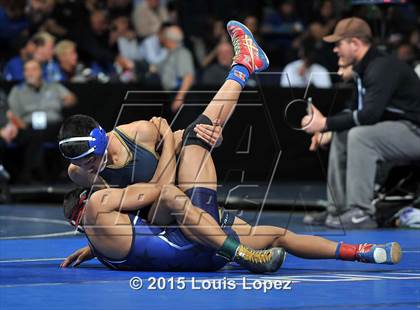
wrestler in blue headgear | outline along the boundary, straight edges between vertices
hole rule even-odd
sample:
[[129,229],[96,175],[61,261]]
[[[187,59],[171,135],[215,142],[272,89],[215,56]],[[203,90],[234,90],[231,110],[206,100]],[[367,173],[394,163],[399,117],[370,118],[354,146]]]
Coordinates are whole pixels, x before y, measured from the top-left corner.
[[[97,121],[86,115],[74,115],[65,120],[60,130],[59,137],[59,147],[63,156],[71,161],[69,172],[70,176],[75,183],[84,186],[90,186],[93,182],[85,182],[81,184],[73,179],[70,169],[80,168],[76,174],[81,175],[82,173],[92,181],[97,173],[106,183],[113,186],[122,188],[134,183],[143,182],[149,182],[153,177],[157,167],[158,161],[158,157],[154,150],[156,141],[148,140],[148,131],[156,132],[156,127],[147,121],[140,121],[129,124],[122,125],[116,128],[111,132],[107,134]],[[118,163],[114,162],[115,158],[121,159],[128,158]],[[130,129],[127,133],[123,128]],[[156,138],[156,134],[152,136]]]
[[106,167],[107,155],[108,138],[105,131],[93,118],[83,115],[76,115],[66,120],[66,121],[60,130],[60,135],[59,147],[61,154],[67,159],[71,160],[72,163],[88,171],[95,172],[101,171]]
[[98,156],[102,156],[106,154],[107,145],[108,143],[108,139],[105,131],[99,126],[90,131],[89,136],[81,137],[75,137],[64,139],[59,142],[60,150],[61,146],[67,143],[81,142],[86,141],[88,142],[89,149],[81,154],[74,156],[69,156],[62,152],[63,156],[68,159],[73,160],[79,159],[85,157],[90,154],[93,154]]

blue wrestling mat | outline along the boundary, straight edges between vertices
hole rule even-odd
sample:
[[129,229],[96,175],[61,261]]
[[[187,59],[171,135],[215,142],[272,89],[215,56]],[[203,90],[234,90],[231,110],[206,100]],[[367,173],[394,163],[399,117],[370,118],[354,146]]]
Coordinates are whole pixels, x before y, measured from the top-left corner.
[[[317,234],[337,241],[342,240],[350,243],[399,241],[404,251],[401,263],[395,266],[373,265],[332,260],[305,260],[288,255],[283,266],[275,275],[253,275],[232,265],[216,273],[162,273],[110,271],[95,260],[84,264],[78,268],[60,269],[59,265],[64,258],[78,248],[86,245],[85,238],[75,235],[62,219],[62,209],[49,206],[2,205],[0,209],[0,309],[233,309],[420,309],[420,230],[331,231],[300,225],[303,214],[291,214],[284,212],[265,212],[261,224],[289,225],[289,229],[299,233]],[[252,220],[253,213],[246,213],[245,218]]]

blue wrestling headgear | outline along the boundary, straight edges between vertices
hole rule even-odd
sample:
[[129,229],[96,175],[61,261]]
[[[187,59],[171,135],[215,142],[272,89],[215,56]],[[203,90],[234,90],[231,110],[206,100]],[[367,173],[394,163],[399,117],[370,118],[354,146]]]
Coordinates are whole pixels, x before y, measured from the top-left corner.
[[[103,156],[106,151],[108,143],[108,138],[104,129],[103,130],[100,126],[95,128],[90,132],[89,136],[77,137],[73,137],[61,140],[59,144],[60,151],[64,157],[68,159],[73,160],[79,159],[91,154],[99,156]],[[71,157],[66,155],[63,151],[61,147],[64,144],[78,142],[83,142],[87,141],[89,146],[88,150],[79,155]]]

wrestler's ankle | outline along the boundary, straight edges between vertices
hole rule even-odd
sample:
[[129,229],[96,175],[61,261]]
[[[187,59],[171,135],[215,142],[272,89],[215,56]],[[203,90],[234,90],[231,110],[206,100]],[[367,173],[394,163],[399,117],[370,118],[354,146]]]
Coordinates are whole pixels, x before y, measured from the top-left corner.
[[347,244],[343,242],[339,242],[337,245],[335,256],[338,260],[354,261],[356,260],[356,256],[358,245],[352,244]]
[[244,88],[249,78],[250,73],[246,67],[240,64],[235,64],[231,69],[226,79],[227,80],[232,80],[238,83],[242,87],[240,88]]
[[234,237],[230,236],[227,236],[222,246],[218,249],[217,254],[224,257],[229,260],[233,261],[236,255],[238,247],[239,249],[240,244]]

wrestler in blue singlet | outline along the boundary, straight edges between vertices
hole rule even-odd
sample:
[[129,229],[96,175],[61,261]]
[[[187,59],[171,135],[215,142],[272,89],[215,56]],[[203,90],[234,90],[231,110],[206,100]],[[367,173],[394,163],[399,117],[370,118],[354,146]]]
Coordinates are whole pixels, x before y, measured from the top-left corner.
[[[224,258],[220,256],[216,256],[216,250],[198,244],[187,239],[183,234],[180,228],[164,228],[157,226],[153,226],[144,221],[137,212],[137,215],[129,214],[133,230],[133,237],[130,251],[124,259],[117,261],[109,259],[100,253],[90,244],[99,261],[110,268],[120,270],[142,270],[165,271],[214,271],[223,267],[228,261]],[[194,193],[192,196],[192,201],[194,205],[205,210],[219,220],[216,192],[213,190],[205,188],[194,188]],[[226,234],[236,236],[235,232],[229,227],[222,227]],[[192,191],[187,191],[191,194]]]

